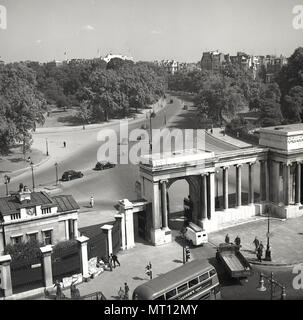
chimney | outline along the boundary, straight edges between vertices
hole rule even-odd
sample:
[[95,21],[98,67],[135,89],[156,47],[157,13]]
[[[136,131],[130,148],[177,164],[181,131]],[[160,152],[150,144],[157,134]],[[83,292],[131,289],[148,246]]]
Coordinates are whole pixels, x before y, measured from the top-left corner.
[[20,203],[21,203],[26,200],[26,201],[30,201],[31,199],[31,192],[27,186],[23,186],[22,182],[19,186],[19,191],[18,195]]

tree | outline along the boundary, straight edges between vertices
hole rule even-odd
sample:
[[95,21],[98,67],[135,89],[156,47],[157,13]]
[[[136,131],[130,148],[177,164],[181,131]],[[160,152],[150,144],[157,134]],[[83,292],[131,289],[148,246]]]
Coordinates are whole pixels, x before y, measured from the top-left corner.
[[290,90],[289,94],[284,96],[282,104],[282,110],[284,117],[288,119],[289,122],[293,123],[297,123],[297,122],[301,123],[303,120],[303,87],[301,86],[295,86]]

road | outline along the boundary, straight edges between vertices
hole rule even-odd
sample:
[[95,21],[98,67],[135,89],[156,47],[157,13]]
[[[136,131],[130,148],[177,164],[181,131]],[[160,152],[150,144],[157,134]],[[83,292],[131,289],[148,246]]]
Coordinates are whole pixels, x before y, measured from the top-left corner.
[[[123,198],[136,199],[135,184],[139,177],[138,166],[133,164],[124,164],[118,165],[114,168],[102,171],[96,171],[92,170],[97,162],[97,153],[102,143],[96,139],[100,129],[91,129],[91,130],[68,132],[58,132],[38,134],[34,137],[41,140],[48,139],[49,151],[51,158],[48,162],[34,169],[34,178],[36,188],[41,186],[54,185],[56,178],[54,163],[58,162],[59,178],[64,171],[71,169],[83,171],[84,178],[61,183],[60,190],[54,193],[67,194],[72,194],[81,207],[79,219],[79,225],[84,226],[92,224],[104,222],[113,217],[113,206],[116,205],[118,200]],[[164,128],[166,117],[166,126],[170,128],[178,128],[185,129],[197,127],[194,110],[191,107],[187,112],[182,109],[183,105],[183,101],[174,97],[174,102],[170,103],[156,114],[156,117],[152,119],[152,129]],[[181,181],[172,186],[173,191],[170,199],[172,203],[171,209],[177,211],[182,204],[183,197],[188,194],[188,187],[186,181]],[[205,135],[205,149],[217,152],[235,149],[236,148],[208,135]],[[16,191],[21,182],[25,185],[32,186],[31,168],[28,171],[16,177],[11,179],[9,186],[10,191]],[[142,121],[129,124],[129,131],[139,127],[143,124],[149,121],[142,118]],[[235,181],[234,172],[230,173],[230,189],[233,193]],[[120,129],[118,124],[114,124],[107,128],[114,130],[118,135]],[[95,203],[93,211],[89,206],[89,200],[92,194],[94,197]],[[247,182],[245,170],[243,170],[243,179],[242,184],[245,191]],[[0,188],[0,194],[5,195],[5,189],[2,184]],[[67,141],[67,148],[63,148],[63,141]],[[221,185],[221,176],[217,182]]]

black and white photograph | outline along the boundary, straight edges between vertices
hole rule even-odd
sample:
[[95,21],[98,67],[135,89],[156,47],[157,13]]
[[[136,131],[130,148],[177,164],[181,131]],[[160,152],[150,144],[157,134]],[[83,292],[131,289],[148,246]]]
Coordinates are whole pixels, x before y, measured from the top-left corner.
[[185,316],[197,316],[208,302],[197,300],[240,301],[303,300],[303,0],[0,0],[0,305],[6,300],[102,300],[100,315],[138,317],[179,314]]

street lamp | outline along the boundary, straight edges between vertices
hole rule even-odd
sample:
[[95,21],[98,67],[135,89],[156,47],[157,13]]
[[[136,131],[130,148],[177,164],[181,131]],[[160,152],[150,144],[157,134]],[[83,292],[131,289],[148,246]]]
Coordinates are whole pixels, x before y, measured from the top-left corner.
[[33,192],[35,189],[34,174],[34,164],[31,160],[30,164],[32,172],[32,180]]
[[270,236],[270,212],[271,210],[269,206],[267,213],[268,211],[268,220],[267,218],[268,222],[267,235],[267,245],[265,255],[265,259],[266,261],[270,261],[272,260],[271,257],[271,252],[269,240]]
[[281,300],[286,300],[286,291],[285,286],[281,284],[276,280],[275,280],[273,276],[273,272],[272,271],[270,276],[267,276],[262,273],[260,273],[259,287],[257,287],[257,290],[261,292],[263,292],[267,290],[266,286],[264,284],[265,281],[263,280],[265,279],[269,282],[270,286],[270,299],[273,300],[274,285],[276,288],[276,286],[280,288],[281,290]]
[[46,155],[49,156],[48,145],[48,140],[46,137]]
[[152,152],[152,123],[151,119],[155,117],[155,115],[156,115],[154,111],[151,111],[149,116],[150,124],[150,133],[149,142],[150,152]]
[[58,185],[58,163],[57,162],[53,165],[55,165],[56,173],[56,185]]
[[10,177],[6,175],[4,175],[4,183],[6,187],[6,195],[9,195],[8,189],[8,185],[10,182]]

